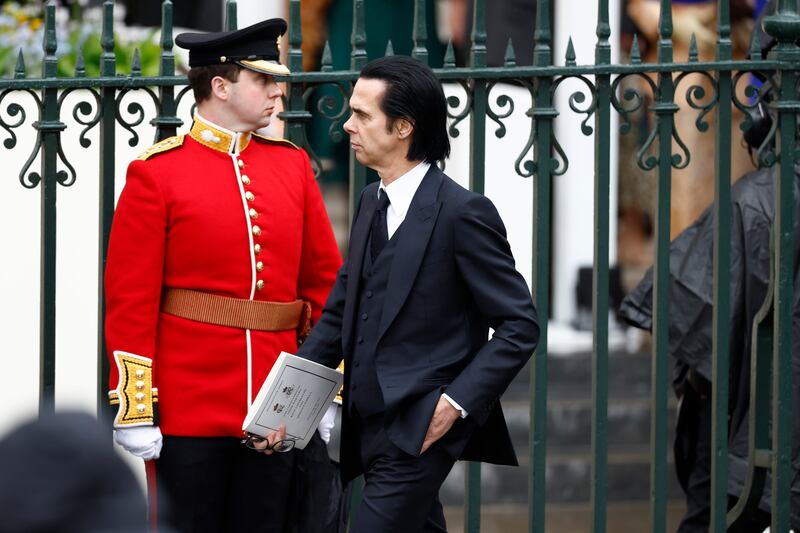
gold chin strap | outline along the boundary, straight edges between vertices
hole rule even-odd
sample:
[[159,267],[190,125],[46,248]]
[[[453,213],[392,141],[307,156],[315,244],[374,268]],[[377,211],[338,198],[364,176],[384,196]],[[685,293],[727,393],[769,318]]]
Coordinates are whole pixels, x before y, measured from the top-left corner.
[[118,369],[119,377],[118,387],[114,390],[109,391],[109,398],[110,404],[119,406],[114,423],[114,428],[120,428],[151,425],[155,425],[155,405],[158,401],[158,389],[153,387],[152,372],[152,359],[121,351],[114,351],[113,355]]

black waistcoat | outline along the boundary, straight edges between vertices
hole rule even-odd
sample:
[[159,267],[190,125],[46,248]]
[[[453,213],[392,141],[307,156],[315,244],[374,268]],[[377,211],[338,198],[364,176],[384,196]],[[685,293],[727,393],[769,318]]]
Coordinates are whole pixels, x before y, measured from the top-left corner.
[[361,274],[360,289],[354,331],[354,339],[350,373],[350,383],[348,401],[350,411],[354,406],[361,418],[383,412],[384,408],[383,398],[377,377],[375,365],[375,354],[378,338],[378,331],[390,269],[398,236],[402,229],[402,223],[373,263],[370,256],[370,243],[367,243]]

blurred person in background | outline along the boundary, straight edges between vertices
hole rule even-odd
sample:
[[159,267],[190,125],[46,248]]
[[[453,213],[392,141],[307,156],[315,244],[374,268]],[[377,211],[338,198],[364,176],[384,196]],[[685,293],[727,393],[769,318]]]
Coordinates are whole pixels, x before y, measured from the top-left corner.
[[[679,403],[674,450],[676,473],[686,496],[687,511],[678,529],[678,533],[699,533],[708,531],[710,520],[712,394],[714,216],[712,205],[692,224],[675,238],[670,247],[670,306],[669,351],[675,362],[673,385]],[[772,250],[775,187],[778,165],[746,173],[732,187],[730,294],[730,327],[728,424],[729,466],[728,494],[732,506],[745,489],[749,463],[749,415],[753,324],[767,297],[774,254]],[[793,416],[792,460],[793,470],[791,516],[793,529],[800,530],[800,267],[800,174],[796,173],[794,183],[794,285],[795,289],[792,324],[792,388]],[[620,311],[622,319],[633,326],[648,330],[652,329],[652,269],[626,297]],[[760,533],[770,524],[770,481],[768,477],[757,508],[743,514],[727,531],[741,533]],[[772,97],[770,88],[765,86],[765,101],[751,114],[752,126],[744,133],[744,140],[753,154],[765,143],[774,118],[766,104]],[[752,39],[758,40],[764,58],[776,41],[764,32],[760,20]],[[776,4],[772,1],[761,15],[773,13]]]
[[93,417],[86,413],[65,412],[43,415],[38,419],[21,425],[0,441],[0,533],[143,533],[147,532],[147,510],[145,497],[131,470],[118,455],[111,444],[110,436]]

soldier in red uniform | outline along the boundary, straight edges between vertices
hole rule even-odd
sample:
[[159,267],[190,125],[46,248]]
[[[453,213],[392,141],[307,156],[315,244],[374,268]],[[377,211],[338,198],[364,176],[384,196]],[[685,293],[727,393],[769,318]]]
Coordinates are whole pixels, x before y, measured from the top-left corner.
[[342,260],[306,153],[287,141],[265,138],[252,132],[267,125],[281,91],[274,78],[289,72],[278,60],[277,38],[287,30],[285,20],[274,19],[234,32],[178,35],[177,44],[190,50],[189,80],[198,106],[190,132],[155,144],[130,164],[113,223],[105,275],[107,348],[111,361],[109,400],[119,408],[114,422],[115,440],[130,452],[146,460],[151,507],[161,503],[157,519],[182,531],[281,531],[293,468],[293,452],[266,456],[241,446],[242,422],[250,404],[281,350],[294,353],[299,334],[318,318]]

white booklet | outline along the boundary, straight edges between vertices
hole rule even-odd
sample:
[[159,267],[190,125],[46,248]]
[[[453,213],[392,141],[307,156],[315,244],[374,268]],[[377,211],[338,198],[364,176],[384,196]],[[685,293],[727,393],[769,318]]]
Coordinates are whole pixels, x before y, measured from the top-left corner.
[[273,431],[277,431],[280,424],[284,424],[286,428],[286,438],[296,439],[295,448],[303,449],[313,435],[326,411],[342,385],[343,377],[338,371],[282,351],[250,407],[243,423],[242,430],[262,437]]

